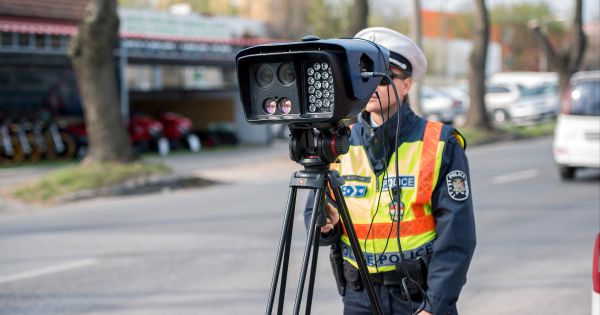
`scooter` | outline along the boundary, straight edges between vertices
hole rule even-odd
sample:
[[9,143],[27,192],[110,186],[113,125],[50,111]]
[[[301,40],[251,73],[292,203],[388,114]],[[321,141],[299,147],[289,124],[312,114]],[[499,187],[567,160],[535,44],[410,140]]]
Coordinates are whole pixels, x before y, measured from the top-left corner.
[[0,122],[0,161],[2,165],[6,165],[15,164],[21,163],[25,157],[22,151],[15,138],[10,135],[9,124],[5,119]]
[[[132,115],[128,128],[130,136],[130,140],[136,153],[147,151],[156,146],[158,153],[162,156],[170,154],[169,142],[163,135],[163,127],[161,123],[147,116],[137,115]],[[88,148],[88,139],[85,124],[83,122],[66,126],[64,130],[74,139],[77,149],[77,158],[83,158],[87,152]]]
[[165,156],[170,153],[170,147],[168,139],[164,135],[164,127],[160,122],[148,116],[142,115],[132,115],[130,119],[129,130],[132,143],[135,146],[141,146],[142,151],[146,151],[155,145],[160,155]]
[[198,136],[192,132],[192,123],[190,119],[182,115],[172,112],[163,112],[157,117],[164,127],[164,135],[174,147],[177,147],[180,142],[184,142],[192,152],[199,152],[201,148],[201,142]]

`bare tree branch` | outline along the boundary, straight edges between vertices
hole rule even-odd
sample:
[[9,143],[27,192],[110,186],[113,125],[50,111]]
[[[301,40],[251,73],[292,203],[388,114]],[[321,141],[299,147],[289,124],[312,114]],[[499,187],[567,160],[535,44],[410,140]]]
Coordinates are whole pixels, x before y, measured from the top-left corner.
[[569,79],[574,72],[578,71],[583,59],[586,46],[586,40],[582,25],[582,0],[575,0],[575,12],[571,30],[570,46],[564,51],[557,51],[550,41],[547,34],[543,34],[540,23],[534,20],[530,22],[529,26],[533,31],[542,49],[546,55],[550,64],[555,68],[559,76],[559,91],[560,99],[562,99],[568,85]]
[[485,83],[486,65],[490,28],[489,16],[486,7],[485,0],[476,0],[476,16],[475,33],[473,43],[473,48],[469,60],[469,85],[470,107],[468,112],[467,121],[468,125],[475,128],[485,130],[491,129],[485,105]]

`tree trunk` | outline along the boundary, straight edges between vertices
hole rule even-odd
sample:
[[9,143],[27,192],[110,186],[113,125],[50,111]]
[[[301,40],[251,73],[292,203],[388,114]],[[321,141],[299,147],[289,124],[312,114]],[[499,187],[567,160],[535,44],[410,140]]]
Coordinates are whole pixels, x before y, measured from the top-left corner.
[[469,88],[470,106],[467,117],[467,125],[474,128],[484,130],[490,130],[491,128],[488,117],[485,104],[485,86],[486,64],[487,54],[489,39],[489,18],[485,2],[484,0],[476,0],[476,10],[475,33],[473,44],[473,48],[469,60]]
[[[417,45],[424,51],[422,43],[422,28],[421,7],[420,0],[413,0],[413,15],[411,31],[412,33],[412,37]],[[412,90],[413,92],[410,96],[410,105],[413,111],[418,115],[422,115],[421,96],[421,82],[413,81],[413,86]]]
[[559,99],[562,100],[568,86],[569,80],[571,75],[579,70],[582,62],[586,46],[586,38],[582,26],[582,0],[575,0],[575,11],[570,37],[570,45],[565,49],[560,51],[552,45],[547,35],[542,32],[542,28],[537,20],[530,21],[529,26],[533,31],[541,47],[545,54],[550,65],[558,72],[559,78]]
[[79,33],[71,39],[69,53],[77,78],[84,111],[89,147],[84,163],[92,162],[113,161],[127,162],[132,160],[132,152],[129,137],[123,122],[120,110],[113,50],[118,42],[119,19],[117,13],[117,5],[116,0],[90,0],[86,8],[84,18],[79,27]]
[[354,0],[354,6],[351,10],[350,25],[349,24],[348,35],[353,36],[361,30],[367,27],[368,23],[369,7],[368,0]]

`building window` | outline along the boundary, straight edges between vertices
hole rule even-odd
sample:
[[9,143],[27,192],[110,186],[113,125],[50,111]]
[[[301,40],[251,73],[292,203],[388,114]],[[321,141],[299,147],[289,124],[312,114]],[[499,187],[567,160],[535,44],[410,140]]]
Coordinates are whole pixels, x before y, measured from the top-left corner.
[[7,47],[12,46],[12,33],[2,32],[0,32],[0,46],[3,47]]
[[20,33],[17,35],[18,39],[17,42],[19,47],[26,47],[30,45],[30,38],[29,34],[26,34]]

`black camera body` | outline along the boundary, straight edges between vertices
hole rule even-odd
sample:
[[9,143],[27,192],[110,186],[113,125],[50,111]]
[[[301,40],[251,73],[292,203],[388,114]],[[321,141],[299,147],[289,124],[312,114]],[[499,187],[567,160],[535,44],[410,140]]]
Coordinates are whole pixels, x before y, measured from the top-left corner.
[[300,42],[284,43],[255,46],[240,51],[236,57],[237,73],[241,99],[247,121],[251,123],[280,123],[303,124],[335,123],[343,119],[356,116],[363,110],[380,81],[382,77],[361,75],[366,72],[375,73],[384,73],[389,65],[389,52],[386,48],[369,41],[358,39],[337,39],[319,40],[312,37]]

